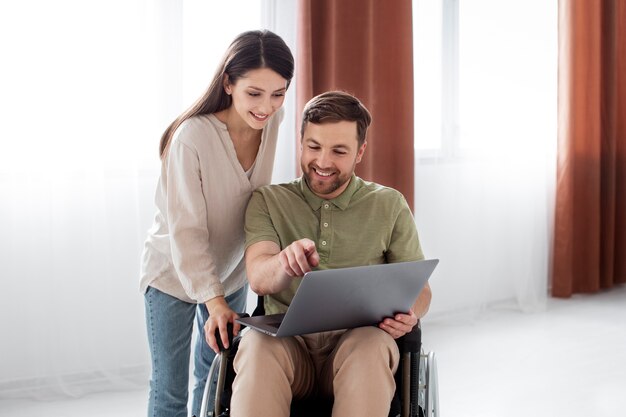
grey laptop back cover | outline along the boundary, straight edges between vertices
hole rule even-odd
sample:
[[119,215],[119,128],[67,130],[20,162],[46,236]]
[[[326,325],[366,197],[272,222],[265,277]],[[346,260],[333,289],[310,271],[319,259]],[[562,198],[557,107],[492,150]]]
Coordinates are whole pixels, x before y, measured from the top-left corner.
[[[327,270],[313,271],[305,275],[277,331],[274,336],[287,336],[358,327],[378,324],[384,317],[390,317],[399,312],[408,312],[438,263],[437,259],[419,261],[384,264]],[[274,335],[266,326],[256,327],[254,322],[263,317],[238,320],[242,323],[263,332]],[[270,320],[277,320],[271,316],[264,316]]]

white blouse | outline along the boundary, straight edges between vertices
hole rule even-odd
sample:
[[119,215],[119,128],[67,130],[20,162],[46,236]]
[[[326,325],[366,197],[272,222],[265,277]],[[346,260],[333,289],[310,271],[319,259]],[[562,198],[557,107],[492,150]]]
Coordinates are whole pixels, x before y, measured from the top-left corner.
[[246,280],[244,260],[244,213],[252,191],[260,186],[269,184],[271,179],[279,125],[284,117],[284,109],[280,110],[271,117],[263,131],[261,142],[255,162],[248,172],[244,171],[237,158],[234,146],[226,126],[213,115],[198,116],[185,121],[177,130],[171,142],[166,160],[163,164],[155,199],[157,210],[153,226],[149,230],[142,257],[142,271],[140,285],[143,294],[150,286],[184,301],[192,303],[202,303],[221,295],[228,296],[243,286]]

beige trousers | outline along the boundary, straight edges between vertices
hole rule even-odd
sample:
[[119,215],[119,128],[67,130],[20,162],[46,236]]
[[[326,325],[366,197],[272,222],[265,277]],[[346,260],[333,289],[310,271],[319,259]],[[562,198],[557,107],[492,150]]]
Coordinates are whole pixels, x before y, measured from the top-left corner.
[[233,386],[233,395],[231,401],[231,416],[236,417],[288,417],[292,398],[303,398],[315,395],[334,397],[333,417],[384,417],[388,415],[390,403],[395,391],[394,375],[399,361],[399,353],[397,345],[391,336],[377,327],[363,327],[345,331],[326,332],[294,337],[275,338],[250,329],[243,337],[233,364],[237,374]]

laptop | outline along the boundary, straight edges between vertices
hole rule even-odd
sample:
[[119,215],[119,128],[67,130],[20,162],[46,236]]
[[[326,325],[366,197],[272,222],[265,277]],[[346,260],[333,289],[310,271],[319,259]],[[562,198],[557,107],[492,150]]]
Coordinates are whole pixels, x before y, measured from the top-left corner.
[[313,271],[305,274],[286,313],[242,318],[236,319],[239,323],[272,336],[278,337],[289,336],[352,328],[379,324],[385,317],[392,317],[397,313],[408,312],[438,263],[438,259],[426,260]]

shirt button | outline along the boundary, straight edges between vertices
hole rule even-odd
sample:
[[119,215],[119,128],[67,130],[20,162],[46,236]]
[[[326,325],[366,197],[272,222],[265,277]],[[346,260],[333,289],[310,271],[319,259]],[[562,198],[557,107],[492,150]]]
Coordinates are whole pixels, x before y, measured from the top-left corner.
[[324,208],[327,209],[329,208],[329,204],[327,202],[325,205],[324,203]]
[[323,225],[324,227],[328,227],[329,225],[329,224],[325,222]]
[[327,243],[326,241],[322,241],[321,243],[324,247]]

